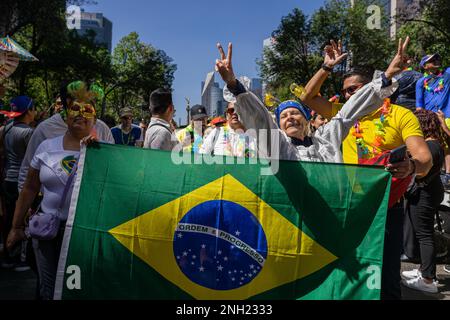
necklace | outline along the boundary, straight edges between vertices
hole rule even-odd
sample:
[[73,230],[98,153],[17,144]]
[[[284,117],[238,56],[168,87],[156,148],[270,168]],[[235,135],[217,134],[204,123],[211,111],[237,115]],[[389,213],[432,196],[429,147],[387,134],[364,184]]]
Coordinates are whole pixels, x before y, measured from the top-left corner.
[[[442,72],[438,75],[436,76],[432,75],[434,74],[426,75],[426,79],[424,81],[424,87],[426,91],[431,92],[438,93],[444,90],[444,80],[442,77]],[[434,80],[435,79],[439,79],[439,81],[438,85],[434,90],[431,88],[430,87],[430,80]]]
[[380,109],[381,114],[379,119],[375,119],[373,122],[375,126],[375,137],[373,143],[371,144],[373,147],[371,152],[369,147],[364,139],[363,135],[363,131],[361,128],[359,119],[356,123],[354,127],[355,131],[353,132],[353,136],[355,136],[358,149],[358,155],[362,158],[372,158],[382,153],[376,148],[380,148],[383,144],[384,138],[386,133],[385,126],[387,122],[386,118],[390,111],[391,107],[390,99],[385,99],[383,105]]
[[124,133],[122,129],[121,130],[122,144],[125,145],[129,145],[131,141],[130,138],[132,139],[132,131],[129,132],[127,138],[127,142],[125,143]]
[[[223,127],[224,133],[224,155],[228,156],[241,157],[249,158],[251,157],[255,157],[254,153],[250,149],[250,144],[249,137],[244,134],[240,134],[235,131],[235,134],[232,138],[230,135],[230,130],[228,126]],[[230,140],[233,139],[233,142]],[[237,141],[234,140],[237,139]]]
[[191,143],[192,151],[195,153],[199,153],[203,143],[203,136],[198,133],[192,126],[188,126],[186,129],[187,134],[189,134],[190,135],[192,140],[193,140]]

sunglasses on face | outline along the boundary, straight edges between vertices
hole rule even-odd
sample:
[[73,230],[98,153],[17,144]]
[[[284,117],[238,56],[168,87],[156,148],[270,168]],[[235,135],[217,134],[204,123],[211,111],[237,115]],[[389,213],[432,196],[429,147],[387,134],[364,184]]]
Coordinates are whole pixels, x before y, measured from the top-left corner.
[[363,85],[353,85],[355,86],[351,86],[348,88],[344,89],[341,91],[342,95],[346,96],[345,95],[347,94],[351,96],[355,94],[362,86]]
[[433,63],[431,64],[437,65],[441,64],[441,59],[437,58],[434,58],[427,62],[428,63]]
[[95,118],[96,114],[95,108],[90,104],[84,104],[76,102],[75,102],[70,106],[68,108],[68,113],[71,117],[75,117],[79,115],[87,119],[91,119]]
[[235,109],[231,108],[228,108],[226,112],[227,112],[227,114],[233,115],[235,113]]

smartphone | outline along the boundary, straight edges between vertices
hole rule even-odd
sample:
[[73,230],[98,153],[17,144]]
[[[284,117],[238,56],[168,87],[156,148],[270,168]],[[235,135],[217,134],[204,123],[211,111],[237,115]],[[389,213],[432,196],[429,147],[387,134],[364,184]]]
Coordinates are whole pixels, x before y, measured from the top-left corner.
[[391,151],[389,159],[389,163],[393,164],[397,163],[402,162],[406,159],[407,155],[407,146],[405,145],[402,146],[397,148]]

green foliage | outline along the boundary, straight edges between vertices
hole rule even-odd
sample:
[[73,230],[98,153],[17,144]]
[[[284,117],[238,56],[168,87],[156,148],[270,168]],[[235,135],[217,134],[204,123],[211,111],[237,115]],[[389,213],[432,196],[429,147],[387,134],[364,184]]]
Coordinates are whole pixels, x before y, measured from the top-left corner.
[[[110,83],[110,87],[106,94],[112,93],[111,97],[109,101],[117,112],[124,107],[143,106],[148,105],[151,92],[158,88],[162,87],[171,88],[176,70],[176,65],[172,63],[172,59],[166,55],[164,51],[155,48],[140,41],[139,36],[135,31],[120,40],[114,51],[112,58],[112,65],[114,72],[117,76],[115,81]],[[141,114],[140,110],[135,111]],[[115,92],[110,92],[112,88]]]
[[437,53],[441,54],[445,66],[450,66],[450,56],[447,49],[450,48],[450,19],[447,18],[450,16],[450,2],[446,0],[432,0],[430,1],[421,1],[415,9],[415,13],[412,17],[404,14],[400,14],[397,19],[402,25],[399,31],[399,37],[411,36],[412,41],[410,48],[410,55],[415,58],[417,67],[421,58],[426,54],[433,53]]
[[300,83],[304,83],[312,76],[314,69],[314,56],[311,55],[310,48],[310,44],[312,40],[310,29],[310,23],[306,15],[299,9],[294,9],[292,13],[282,18],[280,25],[271,35],[274,40],[274,44],[273,48],[267,48],[264,52],[262,60],[258,61],[260,68],[262,77],[271,84],[274,88],[286,86],[294,82]]
[[[322,54],[324,46],[332,39],[336,40],[341,39],[347,52],[351,53],[351,62],[353,66],[370,66],[384,71],[392,57],[396,43],[389,38],[387,15],[382,15],[382,30],[370,30],[367,26],[367,20],[370,16],[366,11],[368,7],[358,0],[352,9],[349,1],[329,0],[308,19],[299,9],[295,9],[287,16],[282,18],[280,26],[271,35],[277,40],[273,50],[265,50],[262,59],[259,63],[261,76],[269,84],[268,88],[281,96],[286,90],[281,88],[295,82],[305,85],[323,62]],[[339,92],[341,87],[341,76],[347,67],[344,62],[326,82],[323,88],[323,95],[332,96]]]
[[150,93],[158,87],[171,87],[176,66],[164,52],[140,41],[137,33],[132,33],[121,40],[112,56],[104,45],[95,44],[95,31],[89,31],[81,36],[74,30],[67,29],[65,11],[68,4],[82,5],[93,1],[77,0],[25,0],[17,2],[16,0],[2,0],[0,8],[11,14],[6,18],[0,19],[0,32],[3,30],[34,55],[39,58],[39,62],[21,62],[17,70],[7,82],[7,99],[20,94],[28,95],[35,100],[38,110],[47,110],[52,104],[62,84],[78,80],[97,84],[99,89],[104,92],[103,100],[95,107],[101,116],[108,114],[117,115],[119,109],[126,106],[136,109],[136,115],[148,102]]

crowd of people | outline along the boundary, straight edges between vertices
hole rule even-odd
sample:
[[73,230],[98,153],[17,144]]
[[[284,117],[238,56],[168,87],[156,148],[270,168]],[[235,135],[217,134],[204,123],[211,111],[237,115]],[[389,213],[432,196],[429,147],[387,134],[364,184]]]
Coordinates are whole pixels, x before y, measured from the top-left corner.
[[[53,116],[35,123],[36,109],[32,97],[20,96],[10,100],[10,111],[2,111],[5,117],[0,130],[1,201],[3,257],[1,267],[22,271],[31,267],[38,275],[38,298],[48,300],[53,298],[56,271],[81,145],[97,141],[133,147],[219,156],[356,164],[364,165],[383,164],[392,175],[392,185],[387,216],[381,286],[381,299],[401,299],[401,282],[408,287],[432,293],[438,292],[436,276],[436,253],[433,236],[435,216],[444,196],[444,186],[450,183],[450,70],[442,67],[441,57],[437,54],[426,55],[419,64],[420,72],[413,70],[406,52],[410,38],[400,40],[397,52],[384,73],[356,66],[342,77],[343,86],[341,96],[346,100],[339,104],[336,98],[329,100],[320,94],[324,83],[337,66],[348,57],[342,50],[342,44],[332,41],[325,48],[323,65],[306,85],[304,92],[298,99],[281,102],[273,113],[235,76],[232,63],[232,45],[229,43],[227,54],[218,43],[220,57],[214,65],[225,83],[224,97],[228,102],[225,114],[210,121],[206,106],[194,105],[190,113],[191,124],[179,130],[173,120],[175,109],[170,90],[161,88],[152,93],[150,99],[151,121],[134,123],[133,108],[124,108],[119,112],[120,124],[116,126],[112,118],[97,119],[95,104],[103,95],[101,88],[81,81],[75,81],[63,87],[55,102]],[[421,264],[420,268],[401,273],[401,254],[411,256],[417,241]],[[399,161],[390,161],[388,154],[404,146],[406,151]],[[404,228],[407,224],[413,242],[404,240]],[[268,131],[267,139],[258,139],[257,133],[263,130]]]

